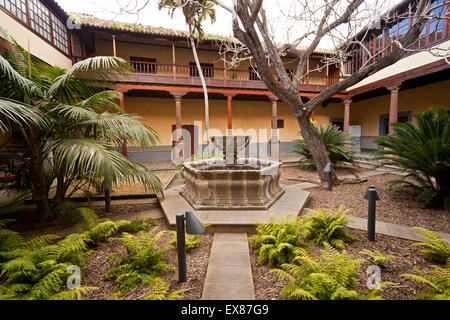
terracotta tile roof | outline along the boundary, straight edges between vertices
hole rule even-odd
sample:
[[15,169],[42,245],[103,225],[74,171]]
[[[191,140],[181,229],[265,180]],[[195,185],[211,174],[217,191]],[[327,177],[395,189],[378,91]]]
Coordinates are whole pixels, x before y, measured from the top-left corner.
[[[129,32],[137,34],[186,39],[188,34],[186,31],[153,26],[136,23],[121,22],[97,18],[94,15],[82,13],[70,13],[70,17],[77,23],[80,23],[82,27],[93,28],[106,31],[118,31]],[[211,41],[227,41],[232,42],[237,41],[234,37],[230,37],[211,34],[205,34],[203,39]],[[334,49],[318,48],[313,52],[316,54],[331,54],[337,52]],[[306,49],[306,47],[299,47],[300,51]]]
[[[182,30],[178,30],[161,27],[156,27],[139,23],[132,23],[107,20],[98,18],[90,14],[78,13],[70,13],[71,18],[77,23],[81,23],[81,26],[113,31],[117,31],[130,32],[138,34],[143,34],[167,37],[182,38],[187,38],[187,32]],[[231,37],[209,34],[204,35],[205,40],[212,40],[233,41],[235,40]]]

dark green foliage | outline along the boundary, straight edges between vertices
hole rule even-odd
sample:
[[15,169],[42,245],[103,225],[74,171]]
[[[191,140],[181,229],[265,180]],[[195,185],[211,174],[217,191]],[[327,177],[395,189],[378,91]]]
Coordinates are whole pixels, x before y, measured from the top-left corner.
[[294,258],[297,252],[298,248],[306,248],[307,246],[300,239],[300,220],[297,218],[293,219],[289,217],[277,221],[271,216],[269,224],[260,224],[256,226],[257,235],[249,238],[250,245],[254,248],[255,253],[259,255],[259,264],[268,264],[271,266],[278,266],[284,263],[291,262]]
[[166,231],[157,232],[158,226],[147,232],[141,232],[135,235],[124,233],[122,238],[114,238],[113,240],[117,241],[127,249],[127,256],[120,259],[119,265],[113,268],[106,274],[104,279],[108,281],[115,281],[119,287],[121,295],[125,295],[139,285],[146,286],[151,285],[154,278],[166,271],[174,271],[175,267],[164,262],[165,252],[173,247],[172,245],[175,241],[173,237],[166,241],[162,241],[162,237],[169,233]]
[[20,235],[14,232],[3,228],[8,221],[0,221],[0,235],[3,239],[0,246],[0,277],[5,278],[7,284],[0,288],[0,299],[50,299],[79,298],[82,294],[95,289],[85,287],[61,292],[69,276],[68,271],[69,266],[80,265],[90,252],[92,246],[96,241],[103,240],[119,230],[120,227],[130,224],[126,221],[113,222],[106,219],[99,219],[92,210],[85,208],[78,209],[83,221],[78,226],[84,232],[72,234],[62,239],[56,235],[45,235],[34,238],[25,242]]
[[[323,140],[330,160],[334,164],[339,164],[343,162],[352,162],[354,159],[354,152],[351,145],[351,139],[347,134],[340,130],[338,126],[331,125],[327,127],[321,125],[318,129]],[[302,156],[302,158],[299,163],[301,168],[310,169],[315,169],[316,167],[313,157],[306,143],[303,139],[297,139],[293,151]]]
[[445,207],[450,211],[450,115],[443,109],[439,109],[436,116],[434,109],[430,109],[414,116],[418,125],[407,123],[399,123],[393,124],[393,135],[380,137],[374,141],[385,149],[377,153],[377,159],[383,160],[383,165],[392,165],[400,167],[406,175],[400,180],[394,180],[389,183],[393,193],[402,188],[409,188],[418,191],[417,200],[426,206],[433,205]]
[[414,269],[417,274],[402,274],[401,276],[411,279],[415,281],[423,286],[414,299],[421,300],[450,300],[450,266],[443,268],[436,266],[431,266],[431,269],[426,271],[420,270],[416,267]]
[[440,237],[431,231],[425,228],[419,227],[412,228],[417,231],[419,235],[428,242],[415,243],[410,246],[414,246],[423,247],[418,251],[425,259],[439,263],[443,264],[447,262],[450,257],[450,242]]
[[301,232],[304,237],[317,245],[323,245],[328,244],[336,248],[344,248],[347,244],[349,242],[358,240],[358,238],[353,236],[345,231],[346,224],[348,219],[346,215],[346,211],[342,205],[336,209],[328,208],[317,208],[301,218]]

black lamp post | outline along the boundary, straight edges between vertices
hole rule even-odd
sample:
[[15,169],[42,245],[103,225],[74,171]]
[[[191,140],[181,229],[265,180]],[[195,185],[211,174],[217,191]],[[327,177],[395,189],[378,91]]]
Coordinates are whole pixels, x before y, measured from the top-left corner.
[[[190,211],[186,211],[185,213],[177,213],[176,216],[177,240],[178,264],[179,282],[187,282],[187,274],[186,253],[185,232],[192,235],[201,234],[205,232],[205,228],[194,214]],[[184,226],[186,221],[186,227]]]
[[333,177],[333,167],[332,163],[328,163],[324,169],[324,172],[327,173],[328,173],[328,190],[331,191],[332,191]]
[[376,201],[380,200],[380,198],[374,186],[369,186],[369,187],[366,193],[363,198],[367,200],[368,200],[368,240],[371,241],[375,241],[376,217]]

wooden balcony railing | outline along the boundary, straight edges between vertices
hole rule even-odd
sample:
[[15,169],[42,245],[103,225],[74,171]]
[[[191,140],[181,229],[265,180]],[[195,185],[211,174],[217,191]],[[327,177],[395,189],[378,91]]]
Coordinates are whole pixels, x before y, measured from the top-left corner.
[[[171,84],[183,85],[202,86],[196,65],[179,65],[165,64],[150,62],[138,62],[132,61],[130,63],[135,72],[129,76],[128,81],[144,83]],[[265,85],[259,78],[258,74],[251,70],[228,70],[203,66],[202,68],[207,86],[214,87],[240,88],[251,89],[267,89]],[[340,79],[336,77],[317,76],[307,75],[302,80],[300,86],[300,90],[305,91],[320,91],[340,81]]]

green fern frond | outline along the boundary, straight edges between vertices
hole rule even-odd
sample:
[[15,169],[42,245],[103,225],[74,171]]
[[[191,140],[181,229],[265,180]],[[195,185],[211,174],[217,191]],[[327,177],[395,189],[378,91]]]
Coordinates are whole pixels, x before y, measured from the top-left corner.
[[96,287],[81,287],[76,289],[72,289],[58,293],[50,297],[49,296],[49,300],[82,300],[83,296],[88,294],[93,291],[100,289]]
[[420,253],[425,259],[440,263],[445,264],[450,257],[450,242],[440,237],[431,231],[425,228],[419,227],[414,227],[413,230],[416,230],[419,235],[428,242],[415,243],[410,246],[414,246],[425,247],[419,251],[419,255]]

